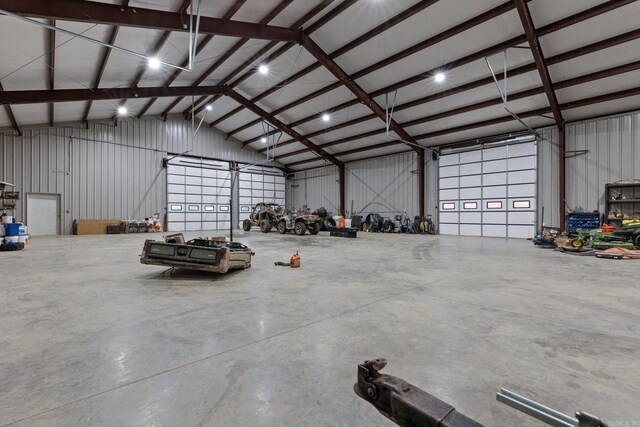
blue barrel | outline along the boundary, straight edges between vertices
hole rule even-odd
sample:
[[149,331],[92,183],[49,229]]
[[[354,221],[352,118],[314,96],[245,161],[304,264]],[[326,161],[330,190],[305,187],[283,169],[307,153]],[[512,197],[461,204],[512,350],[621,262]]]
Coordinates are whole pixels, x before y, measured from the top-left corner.
[[17,223],[7,223],[9,224],[4,224],[7,237],[8,236],[15,236],[19,235],[19,224]]

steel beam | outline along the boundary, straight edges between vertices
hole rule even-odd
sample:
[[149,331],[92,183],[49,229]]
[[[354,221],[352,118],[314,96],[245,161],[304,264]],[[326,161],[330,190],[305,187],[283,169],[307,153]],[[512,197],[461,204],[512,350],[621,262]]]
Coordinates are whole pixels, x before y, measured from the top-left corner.
[[72,89],[44,90],[11,91],[0,93],[0,104],[10,105],[55,102],[65,102],[88,101],[111,100],[115,103],[118,99],[161,97],[188,96],[219,94],[224,93],[224,89],[220,86],[204,86],[190,87],[154,87],[100,89],[96,90],[90,89]]
[[[104,52],[99,65],[97,73],[93,81],[92,89],[98,89],[100,82],[106,68],[107,63],[111,53],[112,49],[104,46]],[[119,26],[114,26],[111,31],[109,38],[107,42],[110,45],[114,45],[119,30]],[[82,122],[86,124],[92,105],[92,101],[89,101],[86,106],[83,115]],[[130,0],[123,0],[121,4],[123,7],[128,6]]]
[[[566,110],[573,109],[635,96],[640,96],[640,87],[636,87],[619,91],[565,103],[559,105],[560,110]],[[420,135],[416,135],[414,139],[421,140],[464,131],[476,129],[497,124],[510,122],[516,120],[510,115],[481,121],[426,133]],[[349,154],[353,154],[371,149],[380,148],[396,144],[400,144],[400,141],[389,141],[372,146],[336,153],[335,156],[339,157]],[[517,115],[521,118],[527,118],[545,115],[552,112],[550,107],[545,107],[524,112]],[[286,164],[287,167],[292,167],[298,165],[315,161],[315,159],[307,159]],[[324,149],[329,143],[319,146]]]
[[[51,19],[108,25],[121,26],[180,32],[188,32],[188,26],[185,26],[185,17],[179,13],[169,12],[159,10],[125,6],[82,0],[19,0],[0,0],[0,9],[26,17]],[[299,32],[287,28],[209,17],[201,17],[199,33],[204,34],[219,35],[233,37],[258,39],[299,43],[300,39]]]
[[[49,85],[48,83],[49,90],[55,90],[55,52],[56,48],[55,39],[55,31],[49,29],[49,56],[48,60],[49,76]],[[54,120],[54,103],[50,102],[48,105],[48,110],[49,126],[53,128]],[[50,20],[50,25],[55,27],[55,20]]]
[[[511,45],[527,42],[525,35],[511,39],[436,68],[409,78],[371,93],[375,97],[420,81],[430,77],[434,73],[441,69],[451,70],[486,56],[503,50]],[[575,24],[598,16],[602,14],[636,1],[637,0],[612,0],[546,25],[536,30],[538,37],[549,34]],[[547,65],[551,65],[626,42],[640,37],[640,30],[634,30],[614,37],[546,59]],[[461,87],[457,93],[487,84],[492,83],[493,79],[490,77],[474,82],[465,88]],[[534,63],[509,71],[509,76],[515,75],[535,70],[537,65]],[[325,110],[329,112],[335,112],[359,103],[356,99]],[[316,119],[318,115],[311,115],[290,124],[292,128]],[[311,99],[321,92],[317,91],[305,97],[304,101]],[[244,146],[256,141],[261,137],[259,136],[246,141]],[[288,145],[294,141],[283,141],[278,145],[282,147]],[[441,97],[450,95],[442,93],[433,95]],[[449,94],[454,94],[453,89],[448,89]],[[402,106],[397,106],[395,111],[399,111]],[[416,100],[416,105],[421,104],[420,100]],[[432,98],[424,97],[425,102]],[[358,77],[358,72],[351,77]]]
[[[354,80],[355,80],[380,69],[404,58],[443,41],[511,10],[515,7],[512,1],[508,1],[501,5],[431,37],[409,47],[395,54],[357,72],[350,76]],[[322,95],[341,86],[341,83],[333,83],[286,105],[273,112],[274,115],[281,113]],[[249,123],[241,128],[235,129],[228,134],[232,135],[260,122],[254,121]],[[421,73],[422,79],[430,77]],[[354,103],[359,103],[359,100],[355,100]]]
[[[438,1],[439,0],[422,0],[374,28],[334,51],[328,54],[330,58],[334,59],[342,55],[398,24],[415,15]],[[293,82],[315,70],[322,65],[317,62],[286,78],[269,89],[252,98],[252,102],[256,102],[282,89],[282,87]],[[226,114],[212,123],[212,127],[240,112],[243,108],[237,108]],[[312,27],[304,33],[310,35],[313,29]],[[351,5],[343,3],[343,7],[348,7]]]
[[[12,109],[10,105],[6,104],[5,103],[4,107],[7,114],[9,118],[13,128],[17,133],[18,135],[22,136],[22,132],[18,124]],[[2,85],[0,81],[0,97],[5,93]]]
[[346,216],[346,202],[345,204],[346,196],[346,180],[345,165],[341,164],[338,168],[339,172],[339,204],[338,208],[340,213],[343,217]]
[[[232,18],[239,9],[245,4],[247,0],[237,0],[227,11],[222,18],[227,20]],[[196,57],[213,39],[215,35],[208,34],[199,42],[196,48]],[[165,81],[164,86],[167,87],[171,85],[183,71],[179,69],[175,69],[169,78]],[[137,118],[140,119],[149,109],[155,102],[158,98],[152,98],[138,113]],[[181,68],[187,67],[189,63],[189,56],[188,54],[181,64]]]
[[329,161],[339,167],[340,167],[344,164],[331,154],[322,149],[294,130],[253,103],[236,92],[233,89],[226,87],[225,94],[252,112],[290,136],[294,138],[304,145],[317,155]]
[[[229,87],[235,87],[243,81],[256,73],[256,67],[252,67],[258,59],[276,46],[276,43],[270,43],[225,78],[222,84],[228,84]],[[297,30],[331,4],[335,0],[324,0],[288,28]],[[331,11],[317,20],[310,28],[318,28],[323,25],[347,7],[354,3],[354,0],[350,0],[342,3]],[[286,43],[267,57],[262,62],[267,64],[273,61],[294,46],[294,43]],[[213,98],[210,102],[202,104],[207,99],[200,98],[195,105],[201,104],[194,113],[197,114],[208,104],[215,102],[217,98]],[[232,82],[229,82],[247,67],[251,67],[249,70]],[[215,126],[212,122],[209,127]],[[237,109],[242,110],[242,106]]]
[[551,108],[556,124],[560,128],[563,126],[564,120],[558,105],[558,101],[554,90],[553,85],[538,38],[534,24],[531,17],[530,12],[525,0],[514,0],[529,45],[543,85],[545,93]]
[[[192,85],[196,86],[204,82],[207,78],[250,40],[249,38],[242,38],[223,54],[206,70],[198,77]],[[261,25],[265,25],[279,15],[285,8],[291,4],[293,0],[281,0],[279,4],[266,15],[259,23]],[[188,115],[192,110],[192,106],[183,111],[183,114]],[[165,109],[166,110],[161,114],[165,117],[173,107]],[[176,105],[183,100],[179,99],[171,105]],[[277,43],[272,41],[269,45],[274,47]],[[218,83],[223,85],[227,83],[226,81]],[[193,105],[197,106],[200,100]]]
[[[303,33],[302,36],[302,44],[311,54],[345,86],[365,105],[370,109],[383,121],[387,121],[386,111],[377,104],[373,98],[361,87],[316,44],[310,37]],[[411,146],[416,152],[420,153],[423,149],[416,146],[418,144],[408,132],[394,120],[389,120],[390,127],[401,139],[409,143],[416,144]]]

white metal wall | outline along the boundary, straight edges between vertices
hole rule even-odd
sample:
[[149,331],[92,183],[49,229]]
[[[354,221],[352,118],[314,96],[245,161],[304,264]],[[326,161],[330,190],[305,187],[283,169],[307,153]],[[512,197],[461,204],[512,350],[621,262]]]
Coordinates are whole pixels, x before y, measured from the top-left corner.
[[287,180],[287,201],[286,206],[289,208],[299,208],[305,205],[314,210],[321,207],[325,207],[328,212],[338,213],[339,199],[339,175],[337,166],[332,165],[321,168],[301,172],[297,172]]
[[353,202],[353,210],[360,214],[379,213],[384,217],[406,212],[411,217],[418,215],[418,187],[417,156],[413,151],[400,154],[359,161],[346,164],[346,210],[350,210]]
[[109,218],[140,219],[157,212],[163,213],[166,202],[166,176],[161,160],[169,153],[182,153],[189,150],[189,155],[252,163],[262,160],[263,156],[251,150],[241,149],[240,144],[224,140],[224,135],[204,126],[192,142],[191,123],[179,118],[172,118],[165,122],[152,118],[139,120],[120,121],[116,127],[109,124],[90,124],[89,129],[74,127],[45,128],[24,130],[22,137],[14,135],[10,132],[0,133],[0,180],[14,183],[22,195],[16,214],[17,219],[26,220],[26,193],[53,193],[61,195],[63,216],[61,228],[65,234],[71,233],[73,218]]
[[566,135],[567,153],[566,170],[567,174],[566,193],[567,202],[570,207],[588,211],[599,210],[602,214],[605,208],[604,187],[606,183],[627,179],[640,179],[640,111],[617,116],[569,124],[565,129]]

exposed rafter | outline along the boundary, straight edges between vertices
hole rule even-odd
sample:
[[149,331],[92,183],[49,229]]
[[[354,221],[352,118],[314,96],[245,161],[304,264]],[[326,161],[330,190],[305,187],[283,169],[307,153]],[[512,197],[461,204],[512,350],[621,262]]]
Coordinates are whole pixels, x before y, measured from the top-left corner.
[[[188,26],[185,26],[184,16],[179,13],[167,12],[159,10],[125,6],[82,0],[19,0],[0,0],[0,9],[26,17],[54,19],[58,20],[131,27],[180,32],[188,32]],[[299,42],[300,37],[298,32],[287,28],[207,17],[201,17],[199,30],[199,34],[207,34],[290,42]]]
[[336,157],[322,149],[288,126],[259,107],[230,88],[226,88],[226,94],[237,102],[277,128],[294,138],[304,145],[317,155],[339,167],[343,165]]
[[[236,0],[235,2],[224,15],[222,19],[231,19],[240,8],[245,4],[247,0]],[[196,48],[196,56],[213,40],[214,36],[212,35],[206,35],[198,44]],[[165,81],[164,86],[167,87],[171,85],[183,71],[179,69],[175,69],[169,78]],[[138,113],[137,118],[141,118],[155,102],[158,98],[151,98]],[[187,67],[189,62],[189,58],[187,55],[180,66],[183,68]]]
[[[93,81],[92,88],[97,90],[107,65],[112,49],[107,47],[102,48],[104,51],[95,77]],[[119,31],[119,26],[114,26],[111,30],[107,43],[110,45],[114,45]],[[88,118],[92,105],[92,101],[89,101],[86,106],[83,114],[82,121],[84,123],[88,122]],[[121,4],[124,7],[128,6],[130,0],[123,0]]]
[[[249,38],[242,38],[223,54],[206,70],[196,79],[192,86],[196,86],[201,84],[216,70],[223,64],[234,54],[244,46],[249,40]],[[279,4],[266,15],[258,24],[265,25],[281,13],[293,0],[281,0]],[[160,114],[165,117],[171,112],[171,110],[181,102],[184,98],[178,98],[173,102]],[[268,44],[275,46],[276,42],[272,42]],[[184,113],[186,113],[191,110],[190,106]],[[226,82],[218,82],[222,85],[226,84]]]
[[[427,78],[439,69],[446,69],[450,71],[454,69],[490,54],[502,51],[505,47],[513,44],[516,39],[506,41],[485,49],[479,53],[472,54],[407,79],[402,82],[393,84],[371,93],[373,97],[379,96],[396,89],[399,89],[423,79]],[[640,38],[640,29],[638,29],[553,56],[546,60],[547,65],[552,65],[608,48],[636,39]],[[605,3],[542,27],[536,31],[540,35],[545,35],[606,12],[629,3],[629,0],[622,1],[616,0]],[[395,111],[399,111],[416,106],[448,96],[456,94],[489,84],[493,84],[493,77],[488,77],[457,87],[449,88],[444,91],[396,106]],[[373,115],[353,119],[349,122],[314,132],[306,137],[313,137],[340,128],[352,125],[376,117]],[[509,78],[528,72],[536,70],[536,66],[534,62],[509,71]],[[325,111],[335,112],[359,103],[359,100],[351,100]],[[292,128],[316,119],[318,115],[311,115],[290,124]],[[280,142],[279,147],[283,147],[296,142],[292,140]],[[259,140],[260,135],[246,141],[244,145],[250,144]],[[525,38],[521,36],[517,40],[524,42]],[[503,75],[497,75],[497,79],[502,79]]]
[[[10,105],[4,103],[4,107],[7,114],[8,115],[13,128],[18,134],[18,135],[22,136],[22,132],[18,124],[12,109]],[[4,89],[1,82],[0,83],[0,98],[4,93]]]
[[[353,80],[355,80],[387,66],[445,40],[469,29],[479,25],[491,19],[501,15],[511,10],[515,7],[511,0],[505,3],[453,27],[413,45],[395,54],[361,70],[350,76]],[[275,110],[271,113],[276,115],[288,110],[333,90],[341,86],[341,82],[336,82],[317,90],[312,93]],[[228,135],[231,136],[241,131],[259,123],[259,119],[229,132]],[[354,103],[359,103],[359,100],[355,100]],[[523,35],[522,39],[525,40]]]
[[[302,44],[310,53],[346,87],[365,105],[372,110],[374,114],[384,121],[388,121],[385,110],[377,104],[373,98],[361,87],[336,63],[308,36],[302,33]],[[410,146],[419,153],[424,150],[416,146],[417,142],[410,136],[408,132],[393,119],[389,119],[390,129],[394,131],[402,140],[415,145]]]
[[[398,24],[415,15],[438,1],[439,0],[422,0],[401,12],[395,16],[379,25],[329,54],[330,59],[334,59],[344,54]],[[302,70],[276,84],[271,88],[252,98],[252,102],[256,102],[282,89],[283,86],[290,84],[321,66],[319,61],[306,67]],[[224,121],[240,112],[244,108],[240,107],[211,122],[212,127]],[[305,30],[305,34],[311,35],[313,28]]]
[[[566,88],[610,77],[624,73],[640,70],[640,60],[628,64],[592,73],[558,82],[554,86],[554,90]],[[416,140],[421,140],[479,128],[512,121],[516,119],[509,115],[431,132],[415,136]],[[561,111],[629,97],[639,95],[640,87],[592,97],[559,105]],[[421,123],[432,121],[462,113],[488,107],[492,105],[499,105],[502,101],[502,97],[491,100],[461,107],[404,123],[403,126],[410,126]],[[320,148],[324,149],[348,142],[381,134],[386,129],[377,129],[320,145]],[[384,147],[401,144],[397,139],[368,146],[336,153],[338,157]],[[520,99],[545,93],[544,87],[519,92],[510,95],[510,99]],[[517,114],[521,118],[528,118],[547,114],[552,112],[550,106]],[[275,160],[280,161],[285,158],[297,155],[303,154],[308,150],[299,150],[275,157]],[[315,161],[315,159],[311,158],[287,164],[288,167]]]
[[96,90],[90,89],[71,89],[43,90],[12,91],[0,93],[0,104],[10,105],[55,102],[66,102],[111,100],[115,102],[119,99],[160,97],[193,96],[220,94],[225,93],[221,86],[203,86],[193,87],[189,86],[187,87],[153,87],[100,89]]
[[[228,84],[229,87],[235,87],[256,72],[256,67],[253,67],[258,59],[275,47],[277,43],[269,43],[251,58],[233,71],[222,80],[221,84]],[[324,0],[300,19],[288,28],[297,30],[331,4],[335,0]],[[334,17],[336,13],[344,9],[346,5],[352,4],[355,0],[348,0],[337,7],[316,21],[311,27],[319,28],[325,23]],[[263,60],[261,62],[266,64],[270,63],[283,54],[296,44],[293,43],[286,43],[279,48]],[[213,104],[218,98],[214,97],[209,102],[205,103],[206,97],[197,100],[195,104],[200,106],[196,108],[194,113],[197,114],[209,104]],[[240,72],[244,71],[247,67],[251,67],[242,76],[238,77],[235,81],[231,82]],[[190,113],[190,109],[183,112],[185,115]]]
[[553,85],[538,38],[533,21],[531,17],[530,12],[525,0],[514,0],[528,43],[530,47],[543,85],[544,91],[549,102],[556,124],[559,128],[563,126],[564,121],[559,107],[557,98],[554,90]]

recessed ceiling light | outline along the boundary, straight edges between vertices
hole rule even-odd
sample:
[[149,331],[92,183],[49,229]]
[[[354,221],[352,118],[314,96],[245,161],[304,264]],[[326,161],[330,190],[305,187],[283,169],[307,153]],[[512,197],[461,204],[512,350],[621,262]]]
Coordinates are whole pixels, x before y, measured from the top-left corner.
[[123,116],[127,115],[128,111],[126,107],[122,106],[120,107],[119,107],[117,111],[119,115]]
[[266,143],[267,142],[267,138],[266,137],[262,137],[261,140],[262,143]]
[[149,58],[148,61],[148,66],[152,69],[156,69],[160,68],[161,64],[160,60],[159,60],[156,58]]
[[326,122],[328,122],[330,119],[330,115],[325,113],[325,114],[322,115],[322,120]]
[[267,74],[269,70],[268,66],[266,65],[260,65],[258,69],[258,71],[262,74]]
[[206,105],[206,107],[205,107],[207,111],[211,111],[212,110],[212,106],[209,104],[210,105]]
[[446,77],[444,73],[438,73],[434,75],[434,80],[439,83],[444,82]]

